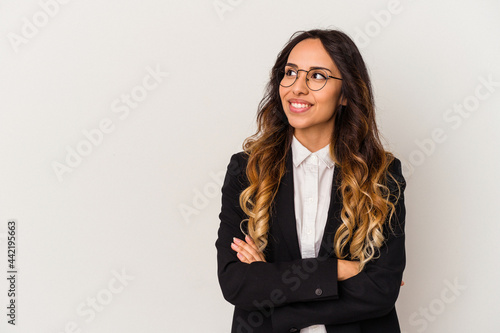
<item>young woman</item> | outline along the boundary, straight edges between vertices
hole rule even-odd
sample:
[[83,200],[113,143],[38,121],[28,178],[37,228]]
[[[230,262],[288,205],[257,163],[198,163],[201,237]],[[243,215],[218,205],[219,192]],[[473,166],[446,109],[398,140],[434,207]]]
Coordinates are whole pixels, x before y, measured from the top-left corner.
[[222,190],[222,205],[217,242],[218,277],[224,298],[235,306],[232,328],[233,333],[262,332],[356,332],[385,333],[400,332],[395,306],[400,289],[405,262],[404,228],[405,220],[404,190],[406,186],[399,159],[384,149],[378,134],[371,85],[365,64],[356,46],[346,34],[335,30],[312,30],[295,34],[281,51],[272,70],[266,94],[259,105],[257,133],[245,140],[242,151],[231,156]]

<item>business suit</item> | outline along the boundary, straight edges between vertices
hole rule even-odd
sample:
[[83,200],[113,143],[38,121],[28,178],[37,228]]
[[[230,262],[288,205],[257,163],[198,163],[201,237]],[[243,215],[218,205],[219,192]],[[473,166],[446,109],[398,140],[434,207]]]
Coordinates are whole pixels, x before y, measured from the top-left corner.
[[[362,272],[351,278],[341,282],[337,282],[337,259],[333,251],[333,242],[336,230],[341,223],[340,216],[342,201],[339,190],[340,180],[339,166],[335,166],[328,217],[322,241],[322,245],[317,258],[301,259],[295,222],[292,153],[290,148],[286,161],[286,173],[281,181],[272,209],[266,257],[266,262],[241,263],[230,246],[234,236],[244,240],[244,235],[240,229],[240,222],[247,217],[239,205],[239,193],[249,185],[246,175],[247,156],[242,152],[232,155],[222,189],[222,208],[219,217],[221,222],[216,243],[219,281],[225,299],[235,305],[231,333],[290,332],[299,332],[301,328],[316,324],[325,324],[328,333],[387,333],[400,332],[398,320],[394,304],[398,296],[405,263],[404,229],[405,209],[403,192],[396,206],[394,235],[384,228],[386,241],[380,250],[380,257],[367,264]],[[400,183],[403,191],[406,185],[401,169],[401,162],[396,158],[388,169]],[[397,196],[397,187],[389,178],[389,188]]]

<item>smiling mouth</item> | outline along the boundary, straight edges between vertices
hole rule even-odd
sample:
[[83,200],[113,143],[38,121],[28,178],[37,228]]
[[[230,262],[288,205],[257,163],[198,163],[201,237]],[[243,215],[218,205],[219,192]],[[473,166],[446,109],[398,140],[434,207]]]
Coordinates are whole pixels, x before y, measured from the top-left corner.
[[311,104],[303,103],[299,103],[291,102],[289,103],[290,107],[290,111],[295,112],[303,112],[309,109],[312,105]]
[[307,108],[311,106],[311,104],[295,103],[290,103],[293,107],[299,109],[303,108]]

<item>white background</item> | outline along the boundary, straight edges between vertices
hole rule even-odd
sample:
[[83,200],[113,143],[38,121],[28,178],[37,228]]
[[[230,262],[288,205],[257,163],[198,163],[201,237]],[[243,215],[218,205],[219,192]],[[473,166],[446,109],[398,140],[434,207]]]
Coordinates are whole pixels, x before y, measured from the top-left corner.
[[[256,111],[277,53],[295,31],[316,28],[339,28],[354,38],[369,68],[376,97],[378,123],[387,147],[405,163],[407,220],[407,266],[397,308],[404,332],[497,332],[500,288],[498,260],[500,225],[498,221],[500,145],[499,124],[500,86],[500,1],[396,1],[244,1],[74,0],[54,7],[54,1],[0,1],[0,292],[1,332],[229,332],[233,307],[223,299],[217,280],[215,243],[220,209],[220,189],[230,156],[241,149],[242,140],[254,133]],[[17,326],[7,325],[7,273],[6,232],[9,219],[18,221]],[[133,93],[141,99],[126,117],[121,96]],[[67,154],[78,148],[87,155],[67,166]],[[113,129],[99,137],[94,131],[103,120]],[[156,82],[146,77],[156,70],[167,74]],[[58,175],[53,165],[66,165],[69,171]],[[84,132],[95,133],[94,144],[90,144]],[[125,273],[128,277],[121,283],[114,275]],[[140,87],[145,77],[150,91]],[[225,10],[216,10],[216,5],[226,4]],[[40,3],[49,4],[46,15]],[[190,215],[180,213],[190,208]]]

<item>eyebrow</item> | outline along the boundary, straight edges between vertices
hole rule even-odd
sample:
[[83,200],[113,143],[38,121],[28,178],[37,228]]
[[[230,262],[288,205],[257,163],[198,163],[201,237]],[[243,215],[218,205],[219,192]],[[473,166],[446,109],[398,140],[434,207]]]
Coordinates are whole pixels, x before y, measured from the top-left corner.
[[[330,73],[334,73],[329,69],[324,67],[316,66],[312,66],[314,67],[310,67],[309,70],[320,69],[328,70]],[[295,64],[291,63],[287,63],[285,66],[295,67],[297,68],[299,67]]]

